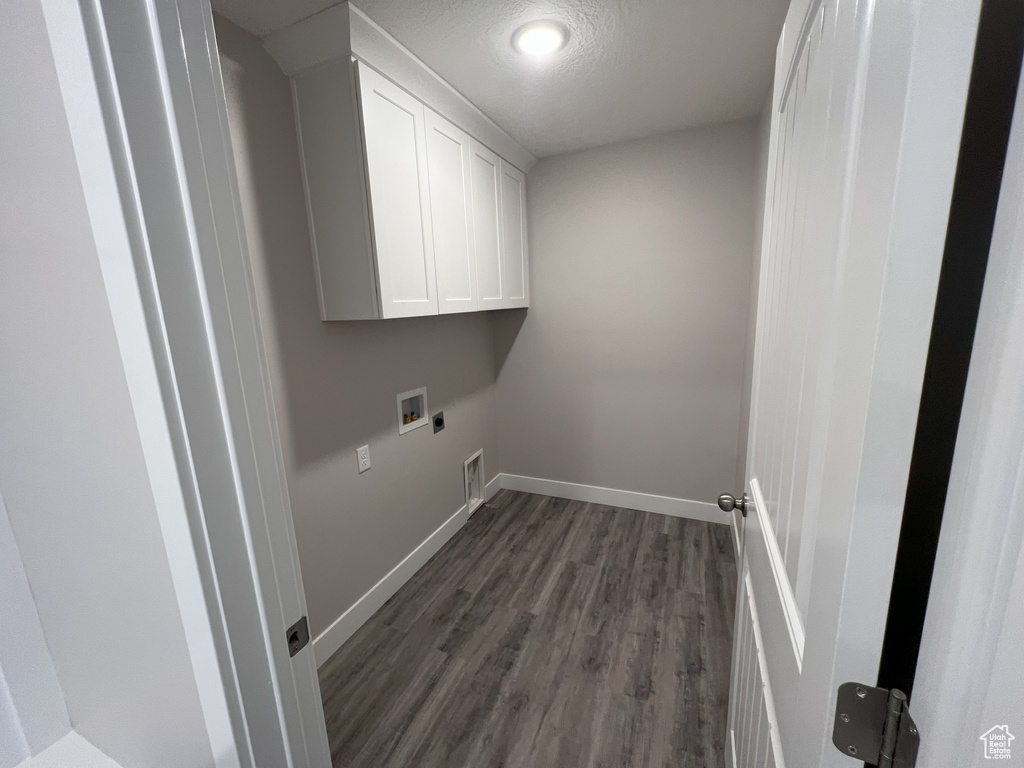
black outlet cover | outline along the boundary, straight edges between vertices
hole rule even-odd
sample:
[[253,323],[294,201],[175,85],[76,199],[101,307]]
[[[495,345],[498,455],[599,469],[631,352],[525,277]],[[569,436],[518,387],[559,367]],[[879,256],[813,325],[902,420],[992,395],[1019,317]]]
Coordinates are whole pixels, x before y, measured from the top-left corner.
[[444,429],[445,425],[444,416],[443,411],[440,411],[432,416],[433,431],[435,434],[440,431]]

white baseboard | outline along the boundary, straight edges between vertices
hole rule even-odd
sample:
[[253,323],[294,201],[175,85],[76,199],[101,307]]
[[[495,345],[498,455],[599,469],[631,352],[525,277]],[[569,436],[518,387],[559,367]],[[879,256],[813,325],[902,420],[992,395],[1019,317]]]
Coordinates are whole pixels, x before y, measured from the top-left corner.
[[729,524],[729,516],[718,508],[717,504],[616,489],[502,473],[499,476],[502,488],[599,504],[715,523]]
[[[463,506],[420,544],[385,576],[318,636],[313,641],[315,659],[318,667],[323,665],[373,614],[464,526],[469,517],[467,507]],[[490,498],[490,484],[488,484],[488,498]]]
[[489,482],[485,485],[485,492],[486,500],[490,501],[497,492],[502,489],[501,479],[502,475],[499,473]]
[[67,768],[71,766],[78,768],[122,768],[119,764],[73,730],[35,756],[17,764],[16,768]]

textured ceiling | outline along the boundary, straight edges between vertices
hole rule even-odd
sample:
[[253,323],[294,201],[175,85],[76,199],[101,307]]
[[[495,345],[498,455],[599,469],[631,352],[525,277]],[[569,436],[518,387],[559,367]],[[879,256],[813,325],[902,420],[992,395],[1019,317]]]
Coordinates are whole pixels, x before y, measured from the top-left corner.
[[[360,0],[356,5],[454,86],[535,155],[541,157],[673,130],[752,116],[760,110],[771,83],[775,48],[789,0],[562,0],[558,2],[511,0]],[[331,0],[213,0],[214,9],[249,31],[261,37],[336,4]],[[567,46],[547,59],[536,61],[515,52],[511,45],[512,34],[522,23],[538,19],[559,19],[570,31]]]

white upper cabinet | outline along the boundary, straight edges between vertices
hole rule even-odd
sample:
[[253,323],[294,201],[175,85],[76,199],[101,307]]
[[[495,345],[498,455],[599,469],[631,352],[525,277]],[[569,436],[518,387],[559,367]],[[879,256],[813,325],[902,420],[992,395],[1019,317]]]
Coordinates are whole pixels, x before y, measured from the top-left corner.
[[382,319],[526,307],[529,299],[524,172],[535,160],[520,145],[353,7],[344,2],[270,36],[264,43],[292,80],[296,122],[322,320]]
[[525,174],[473,139],[471,164],[473,212],[480,309],[499,309],[528,307],[528,268],[525,209]]
[[501,207],[500,158],[477,141],[471,140],[471,153],[472,202],[474,225],[476,258],[479,292],[479,304],[481,309],[500,309],[505,307],[501,225]]
[[370,68],[360,64],[358,68],[370,205],[378,273],[381,317],[388,318],[438,314],[430,193],[428,182],[425,113],[424,106],[409,94]]
[[526,199],[525,174],[502,159],[500,163],[501,197],[501,225],[504,296],[504,307],[513,308],[527,307],[529,303],[529,288],[526,221]]
[[426,111],[427,149],[427,161],[438,306],[440,314],[473,311],[479,309],[473,219],[471,197],[471,141],[468,135],[428,107]]

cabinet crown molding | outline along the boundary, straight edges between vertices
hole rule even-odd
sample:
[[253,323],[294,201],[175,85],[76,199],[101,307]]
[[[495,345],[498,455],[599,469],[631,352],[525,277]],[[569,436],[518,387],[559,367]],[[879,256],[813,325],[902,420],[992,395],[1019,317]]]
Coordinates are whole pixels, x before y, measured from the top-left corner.
[[489,117],[352,3],[343,2],[271,35],[262,43],[286,75],[292,76],[338,58],[352,57],[372,67],[487,146],[526,174],[538,160]]

